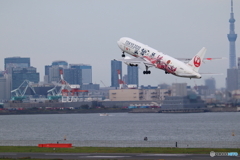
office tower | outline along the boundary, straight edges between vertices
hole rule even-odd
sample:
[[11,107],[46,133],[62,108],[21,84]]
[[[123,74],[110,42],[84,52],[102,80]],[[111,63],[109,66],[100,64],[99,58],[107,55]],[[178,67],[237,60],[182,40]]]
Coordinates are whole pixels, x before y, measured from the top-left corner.
[[1,90],[0,95],[0,101],[2,101],[9,100],[11,97],[11,75],[9,74],[0,74],[0,92]]
[[65,61],[60,61],[62,60],[58,61],[54,61],[52,62],[52,66],[59,66],[61,68],[67,68],[68,67],[68,63]]
[[138,86],[139,86],[138,70],[138,67],[136,66],[129,66],[128,64],[127,68],[128,82],[128,84],[134,84]]
[[49,71],[48,80],[49,78],[49,83],[55,82],[59,82],[61,78],[60,77],[60,69],[63,69],[57,65],[52,66],[50,67],[48,73]]
[[227,35],[229,42],[229,68],[232,69],[230,68],[235,68],[236,66],[236,57],[235,42],[237,38],[237,33],[236,35],[234,30],[235,26],[234,24],[235,22],[233,10],[233,0],[231,0],[231,10],[229,22],[230,24],[230,31],[228,35]]
[[39,82],[39,73],[37,73],[36,68],[30,66],[30,58],[26,57],[7,57],[9,58],[5,58],[4,61],[5,68],[7,75],[5,75],[6,81],[6,88],[7,96],[10,95],[10,91],[19,87],[24,81],[24,80],[28,80],[32,82],[37,83]]
[[63,69],[68,68],[68,63],[65,61],[60,60],[58,61],[54,61],[53,60],[52,65],[46,65],[45,67],[45,71],[44,82],[48,83],[55,82],[59,82],[60,80],[60,70]]
[[238,73],[239,69],[235,68],[231,68],[233,69],[227,69],[227,80],[226,78],[227,82],[227,90],[230,91],[237,90],[238,88],[238,80],[240,77],[239,78]]
[[[75,75],[78,79],[79,83],[76,84],[87,84],[92,83],[92,66],[87,64],[71,64],[69,65],[71,69],[76,69],[76,75]],[[66,75],[65,77],[67,78]]]
[[214,94],[216,89],[216,82],[214,78],[208,78],[210,79],[205,79],[205,86],[207,86],[210,94]]
[[122,62],[120,61],[112,60],[111,63],[111,87],[117,87],[115,88],[119,87],[119,83],[118,70],[120,71],[120,77],[122,80]]
[[12,74],[12,68],[20,67],[21,68],[25,68],[30,67],[30,58],[23,57],[25,58],[17,57],[7,57],[9,58],[5,58],[4,61],[4,69],[5,69],[7,74]]
[[12,90],[18,88],[24,81],[25,80],[29,80],[31,82],[38,83],[39,81],[39,72],[38,74],[36,68],[32,67],[24,68],[16,67],[18,68],[12,68]]
[[53,66],[49,65],[45,65],[45,75],[49,75],[49,68]]
[[51,65],[45,65],[45,69],[44,82],[46,83],[50,83],[49,76],[49,71],[51,67]]
[[70,84],[77,84],[82,85],[82,70],[77,68],[67,68],[69,69],[64,69],[63,72],[64,76],[64,80],[66,81]]
[[0,102],[2,102],[2,100],[6,100],[7,99],[6,96],[6,78],[5,77],[0,75],[0,91],[1,89],[0,96]]

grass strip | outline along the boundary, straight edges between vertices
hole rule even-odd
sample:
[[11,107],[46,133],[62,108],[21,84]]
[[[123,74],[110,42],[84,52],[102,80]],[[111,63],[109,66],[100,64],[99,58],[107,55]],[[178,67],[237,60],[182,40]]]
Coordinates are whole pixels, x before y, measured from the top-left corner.
[[36,152],[43,153],[41,152],[54,153],[155,153],[176,154],[208,154],[212,151],[217,152],[236,152],[240,153],[240,148],[172,148],[152,147],[82,147],[62,148],[43,148],[32,146],[0,146],[0,152]]

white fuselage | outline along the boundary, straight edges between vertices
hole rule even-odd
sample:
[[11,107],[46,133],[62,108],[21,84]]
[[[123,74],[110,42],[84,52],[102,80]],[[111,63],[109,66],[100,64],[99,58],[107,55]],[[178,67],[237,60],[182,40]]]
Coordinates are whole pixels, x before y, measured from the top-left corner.
[[165,71],[165,73],[169,73],[174,75],[176,76],[190,78],[201,78],[201,76],[197,71],[196,73],[193,69],[183,62],[176,59],[170,56],[166,55],[161,52],[157,51],[157,50],[150,47],[137,41],[130,38],[124,37],[117,42],[119,47],[122,51],[131,55],[135,57],[141,57],[148,62],[150,62],[156,68],[161,69]]

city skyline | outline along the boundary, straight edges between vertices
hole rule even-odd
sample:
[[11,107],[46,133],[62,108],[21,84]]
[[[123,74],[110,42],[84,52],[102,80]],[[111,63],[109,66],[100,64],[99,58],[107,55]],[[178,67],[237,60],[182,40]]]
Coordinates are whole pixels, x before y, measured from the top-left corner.
[[[3,20],[1,24],[0,39],[1,58],[0,69],[4,69],[3,59],[7,57],[19,56],[31,58],[31,65],[35,67],[40,74],[40,80],[43,81],[44,73],[44,66],[56,60],[64,60],[73,63],[83,63],[92,65],[93,75],[92,79],[93,83],[101,84],[101,79],[107,86],[111,86],[111,72],[110,61],[114,59],[121,59],[121,53],[116,42],[122,37],[127,36],[135,39],[174,57],[179,58],[192,58],[202,46],[207,48],[206,57],[228,57],[229,53],[229,43],[226,36],[229,32],[229,13],[231,13],[231,1],[219,0],[206,1],[208,0],[198,1],[185,0],[181,1],[172,1],[166,0],[146,2],[147,1],[129,1],[128,4],[118,1],[114,2],[110,1],[95,2],[93,6],[91,2],[85,1],[72,1],[69,3],[66,1],[23,1],[19,2],[2,0],[0,15]],[[196,83],[200,85],[204,84],[204,80],[212,76],[205,76],[200,80],[192,80],[166,75],[163,72],[156,69],[152,69],[152,75],[145,75],[139,74],[139,85],[150,85],[155,86],[162,83],[177,83],[186,82],[192,86]],[[225,80],[227,69],[229,65],[229,59],[219,61],[209,62],[201,67],[200,72],[205,73],[223,73],[223,76],[213,76],[216,80],[216,88],[225,87]],[[235,32],[239,34],[240,11],[236,9],[240,7],[240,2],[235,0],[233,3],[235,23]],[[240,50],[239,39],[236,39],[236,58],[239,57]],[[123,64],[123,75],[126,74],[127,66]]]

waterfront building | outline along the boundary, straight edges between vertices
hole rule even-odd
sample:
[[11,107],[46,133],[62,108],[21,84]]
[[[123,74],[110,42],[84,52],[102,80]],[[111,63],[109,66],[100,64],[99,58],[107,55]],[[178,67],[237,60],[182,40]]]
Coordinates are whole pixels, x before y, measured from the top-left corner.
[[170,90],[166,89],[154,88],[156,89],[140,89],[139,97],[140,95],[140,100],[145,100],[150,101],[148,100],[157,101],[161,101],[165,99],[166,98],[164,97],[169,95],[168,92]]
[[109,90],[109,99],[112,101],[139,101],[140,99],[140,90],[136,89],[121,89],[117,90]]
[[122,63],[121,61],[113,60],[111,62],[111,87],[115,87],[115,88],[119,87],[119,83],[118,70],[120,71],[120,77],[122,80]]
[[165,101],[164,99],[163,104],[161,107],[161,109],[166,110],[171,110],[192,109],[202,109],[206,108],[206,106],[204,102],[201,98],[200,96],[194,95],[191,95],[187,96],[169,96],[165,97]]
[[187,94],[187,83],[173,83],[172,86],[172,96],[186,96]]
[[155,89],[125,89],[113,90],[109,90],[109,99],[112,101],[147,101],[160,101],[164,100],[164,97],[168,95],[168,89],[163,89],[157,88]]

